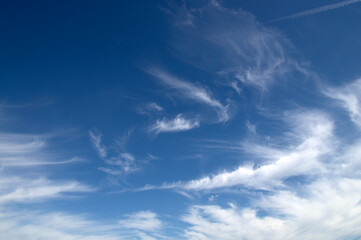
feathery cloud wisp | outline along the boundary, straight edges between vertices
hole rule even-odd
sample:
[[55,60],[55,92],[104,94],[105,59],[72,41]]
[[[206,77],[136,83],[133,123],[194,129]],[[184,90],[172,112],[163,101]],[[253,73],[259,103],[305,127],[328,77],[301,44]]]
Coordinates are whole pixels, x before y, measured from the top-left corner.
[[361,128],[361,79],[359,79],[345,86],[338,88],[331,88],[329,87],[324,89],[324,94],[331,98],[338,100],[341,104],[348,112],[352,121],[360,128]]
[[177,182],[169,184],[165,184],[159,187],[146,186],[143,190],[147,190],[156,188],[171,189],[178,189],[194,191],[198,191],[215,189],[219,189],[227,187],[242,186],[254,189],[270,189],[276,186],[282,186],[284,180],[294,176],[313,175],[316,173],[322,173],[323,167],[319,159],[324,155],[329,152],[332,147],[333,129],[333,123],[324,114],[316,112],[308,112],[306,113],[294,113],[290,116],[286,115],[288,122],[294,126],[293,133],[288,134],[298,138],[300,142],[297,146],[289,146],[288,150],[274,149],[268,152],[275,152],[276,155],[273,161],[255,168],[250,164],[241,166],[233,171],[225,171],[218,174],[186,182]]
[[162,227],[162,223],[159,219],[156,213],[155,213],[151,211],[142,211],[138,212],[126,215],[126,218],[123,219],[118,222],[120,224],[124,227],[132,229],[136,229],[148,231],[152,232],[155,231],[160,230]]
[[156,123],[149,128],[149,131],[154,132],[157,134],[164,132],[173,132],[186,131],[194,128],[199,127],[199,121],[197,120],[192,120],[186,119],[180,114],[173,119],[169,120],[164,119],[162,120],[157,120]]
[[217,112],[218,116],[218,121],[223,122],[227,121],[229,119],[229,115],[227,106],[222,105],[219,101],[213,98],[209,92],[208,92],[202,87],[189,82],[178,78],[158,68],[152,67],[146,70],[149,74],[158,79],[164,84],[170,88],[176,90],[180,92],[182,97],[186,97],[187,98],[206,105],[212,108]]
[[89,131],[89,133],[90,139],[92,143],[98,154],[101,158],[105,158],[107,154],[106,148],[102,145],[101,140],[102,142],[102,138],[101,134],[97,134],[92,131]]
[[[195,8],[184,6],[177,8],[173,16],[174,30],[173,46],[178,57],[196,67],[208,72],[215,74],[224,81],[235,86],[232,82],[236,80],[244,85],[255,87],[263,91],[269,90],[269,86],[285,78],[289,73],[303,69],[300,63],[293,58],[290,54],[292,47],[288,40],[279,32],[274,29],[269,28],[259,23],[253,15],[240,9],[235,10],[223,7],[218,1],[207,1],[205,5],[199,8]],[[239,93],[239,87],[234,88]],[[184,24],[184,22],[191,22],[191,24]]]
[[[224,208],[216,205],[192,206],[187,214],[181,219],[190,225],[185,231],[186,238],[192,240],[205,239],[210,240],[223,239],[227,240],[240,239],[293,239],[297,240],[328,239],[332,240],[343,239],[355,239],[361,235],[361,231],[360,227],[361,221],[361,207],[359,203],[361,199],[361,183],[360,179],[341,178],[336,178],[332,180],[321,180],[308,185],[303,189],[302,196],[297,194],[297,190],[291,189],[282,191],[278,191],[271,195],[266,195],[252,202],[251,207],[243,208],[242,209],[232,204],[229,208]],[[258,215],[258,208],[267,211],[267,216],[262,216]]]

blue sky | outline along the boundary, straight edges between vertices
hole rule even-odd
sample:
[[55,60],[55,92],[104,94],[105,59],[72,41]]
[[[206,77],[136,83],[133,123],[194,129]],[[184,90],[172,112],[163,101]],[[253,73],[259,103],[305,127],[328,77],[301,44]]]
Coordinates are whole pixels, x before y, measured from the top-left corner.
[[359,239],[361,235],[361,113],[361,34],[358,23],[361,19],[361,0],[331,1],[288,1],[274,0],[234,1],[191,1],[38,1],[34,2],[20,1],[2,2],[0,8],[1,43],[0,104],[0,238],[10,240],[79,239],[189,239],[194,240],[233,239]]

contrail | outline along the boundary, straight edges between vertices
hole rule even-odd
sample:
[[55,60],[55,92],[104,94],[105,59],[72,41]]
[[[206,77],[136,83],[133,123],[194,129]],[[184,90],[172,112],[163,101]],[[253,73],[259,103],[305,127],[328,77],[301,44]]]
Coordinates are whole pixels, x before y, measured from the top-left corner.
[[359,2],[361,2],[361,0],[346,0],[348,1],[343,1],[338,3],[327,5],[321,7],[308,10],[297,13],[287,16],[276,19],[271,21],[271,22],[275,22],[288,19],[294,19],[303,17],[316,14],[327,11],[343,7]]

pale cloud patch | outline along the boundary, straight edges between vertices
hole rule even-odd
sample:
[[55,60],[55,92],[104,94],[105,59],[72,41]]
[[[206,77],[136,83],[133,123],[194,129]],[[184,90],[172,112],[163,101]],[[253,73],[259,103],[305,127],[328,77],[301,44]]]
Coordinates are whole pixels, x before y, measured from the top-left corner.
[[116,175],[127,174],[140,170],[135,162],[135,160],[134,156],[129,153],[125,152],[126,153],[121,153],[116,156],[105,159],[104,162],[108,165],[105,167],[100,167],[99,170],[100,170],[107,173],[111,175]]
[[120,219],[118,223],[122,225],[122,226],[126,228],[135,229],[153,232],[155,231],[159,231],[162,227],[162,223],[157,214],[151,211],[140,211],[138,212],[126,215],[124,219],[121,220]]
[[[160,234],[160,230],[161,222],[157,222],[157,215],[150,211],[139,212],[132,215],[127,215],[130,220],[123,224],[122,220],[118,222],[100,221],[93,220],[90,215],[80,214],[74,214],[59,212],[52,212],[48,213],[44,212],[18,211],[7,209],[1,209],[0,220],[0,236],[6,239],[17,240],[46,240],[50,239],[59,240],[115,240],[140,239],[144,240],[157,239],[173,239],[165,237]],[[137,223],[143,224],[138,227]]]
[[92,131],[89,131],[89,133],[90,139],[99,156],[102,158],[105,158],[107,156],[107,152],[105,147],[102,143],[102,138],[101,134],[98,134]]
[[[268,152],[276,154],[268,158],[265,163],[256,167],[251,163],[245,164],[232,171],[224,171],[218,174],[208,176],[198,179],[185,182],[177,182],[169,184],[165,184],[158,188],[171,189],[180,189],[194,191],[218,189],[228,188],[236,186],[242,186],[257,189],[271,189],[274,187],[282,187],[287,179],[294,176],[309,176],[324,173],[323,157],[330,153],[334,147],[333,138],[333,122],[324,114],[317,112],[293,112],[292,114],[288,113],[285,115],[286,121],[294,127],[292,131],[287,134],[288,138],[295,142],[297,138],[298,145],[291,145],[286,149],[275,149],[269,148]],[[148,190],[157,187],[147,186]]]
[[220,206],[212,205],[207,205],[205,206],[193,206],[185,216],[183,216],[182,220],[190,225],[185,231],[185,238],[191,240],[208,240],[223,239],[227,240],[240,239],[270,239],[271,235],[269,233],[274,234],[283,226],[283,221],[270,217],[266,217],[262,219],[258,218],[254,209],[239,209],[233,206],[229,208],[221,208]]
[[126,151],[126,147],[127,141],[132,131],[128,131],[125,135],[120,138],[115,138],[113,146],[104,146],[101,142],[101,134],[95,134],[89,130],[91,140],[97,151],[100,158],[105,162],[105,166],[97,168],[101,171],[114,176],[123,176],[140,170],[140,168],[136,161],[135,157],[130,153]]
[[339,102],[348,112],[352,121],[360,128],[361,128],[361,79],[357,80],[344,86],[336,88],[325,88],[324,93],[329,97],[338,100]]
[[[230,81],[238,93],[240,88],[234,84],[235,80],[245,85],[252,86],[264,91],[268,89],[270,85],[282,80],[290,73],[294,71],[303,73],[308,72],[289,53],[292,47],[288,40],[278,31],[267,27],[258,22],[253,15],[242,10],[227,9],[218,1],[207,1],[201,6],[193,7],[192,3],[183,6],[175,9],[173,14],[174,32],[173,45],[179,58],[207,72],[216,73],[220,77],[225,77],[225,81]],[[185,21],[185,18],[192,20],[192,24],[179,24]]]
[[61,159],[58,157],[51,154],[47,148],[48,146],[48,140],[54,136],[51,136],[57,134],[40,135],[42,134],[28,134],[8,133],[0,132],[0,162],[3,167],[15,167],[19,168],[32,166],[35,167],[42,165],[57,165],[64,164],[81,161],[82,159],[78,157],[72,157],[69,159]]
[[165,132],[173,132],[186,131],[199,127],[200,123],[197,119],[192,119],[192,120],[184,118],[181,114],[179,114],[173,119],[167,119],[157,120],[156,123],[149,127],[149,131],[157,134]]
[[82,184],[76,181],[52,181],[44,178],[34,179],[30,179],[10,176],[6,177],[0,177],[0,183],[4,184],[0,189],[0,204],[19,202],[27,203],[36,201],[40,201],[57,197],[65,197],[70,195],[68,194],[78,194],[76,193],[95,191],[90,187]]
[[[190,225],[185,231],[185,237],[188,239],[202,239],[206,240],[227,239],[231,240],[236,239],[293,239],[297,240],[328,239],[332,240],[343,239],[355,239],[361,235],[361,230],[359,227],[361,223],[361,205],[359,204],[361,200],[361,179],[338,178],[332,179],[322,179],[307,186],[303,189],[301,197],[293,189],[277,192],[273,194],[254,201],[251,207],[247,208],[240,208],[233,205],[229,208],[225,208],[215,205],[197,206],[193,206],[185,216],[181,219]],[[257,214],[260,209],[268,211],[267,216],[262,217]]]
[[200,103],[208,106],[214,109],[217,113],[219,122],[224,122],[229,119],[228,106],[223,105],[221,102],[213,98],[211,94],[204,87],[192,83],[183,79],[181,79],[168,73],[167,72],[155,67],[151,67],[146,70],[149,74],[158,79],[165,85],[172,89],[173,89],[179,92],[182,98],[187,98]]
[[156,113],[159,113],[163,111],[164,109],[163,107],[158,104],[154,102],[149,102],[151,103],[144,104],[141,106],[137,107],[136,111],[140,114],[149,115]]

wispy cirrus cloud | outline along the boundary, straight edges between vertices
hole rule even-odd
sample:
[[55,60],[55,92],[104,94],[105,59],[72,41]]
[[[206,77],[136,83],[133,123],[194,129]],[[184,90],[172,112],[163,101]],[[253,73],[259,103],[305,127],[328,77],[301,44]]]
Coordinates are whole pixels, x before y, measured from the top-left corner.
[[219,122],[226,122],[229,118],[228,107],[224,105],[219,101],[213,98],[209,92],[203,87],[199,85],[196,85],[188,81],[179,78],[168,73],[167,72],[155,67],[149,67],[146,71],[151,75],[157,79],[170,88],[178,92],[180,97],[190,99],[202,104],[209,106],[217,112]]
[[70,195],[68,194],[75,194],[94,191],[94,189],[88,186],[82,184],[76,181],[54,181],[44,178],[33,179],[29,178],[10,176],[1,176],[0,181],[3,185],[0,188],[0,204],[14,203],[17,202],[27,203],[36,201],[41,201],[58,197],[65,197]]
[[[211,178],[204,178],[197,181],[184,182],[182,186],[188,185],[195,189],[203,189],[208,186],[214,191],[219,186],[228,189],[235,184],[240,184],[251,190],[272,186],[272,181],[285,179],[290,176],[296,176],[300,174],[312,177],[307,181],[300,180],[294,183],[275,188],[268,192],[241,195],[250,199],[250,205],[246,207],[239,207],[232,203],[229,207],[214,205],[197,205],[190,207],[189,212],[182,217],[183,221],[189,224],[183,233],[187,239],[205,239],[209,240],[218,239],[316,239],[357,239],[361,234],[361,230],[358,226],[361,222],[360,211],[361,185],[359,156],[360,138],[350,144],[345,144],[333,134],[333,129],[339,127],[328,116],[321,113],[313,112],[300,115],[289,113],[285,115],[294,130],[288,136],[293,144],[296,138],[301,143],[290,149],[276,149],[274,157],[267,156],[266,164],[257,168],[250,167],[247,171],[224,172]],[[163,187],[180,187],[176,184]],[[262,172],[260,179],[254,176]],[[273,154],[271,150],[266,155]],[[287,153],[287,156],[278,156]]]
[[118,155],[105,159],[104,158],[104,162],[108,165],[105,167],[100,167],[99,170],[100,170],[107,173],[111,175],[122,175],[131,173],[139,170],[139,168],[136,163],[135,160],[134,156],[129,153],[119,153]]
[[338,101],[348,112],[352,121],[360,128],[361,126],[361,79],[359,79],[355,81],[344,86],[336,88],[332,87],[326,87],[323,91],[325,95]]
[[[33,207],[32,203],[45,202],[51,206],[50,200],[79,197],[96,191],[95,188],[74,179],[69,180],[53,176],[59,169],[53,170],[49,168],[43,169],[44,164],[64,164],[68,161],[60,161],[64,157],[58,152],[52,152],[51,148],[54,144],[53,133],[47,134],[30,134],[6,132],[0,134],[0,159],[1,163],[0,174],[0,236],[5,239],[40,240],[50,239],[61,240],[83,240],[87,239],[93,240],[102,239],[106,240],[125,239],[165,239],[159,234],[161,222],[157,215],[153,212],[148,211],[142,212],[131,217],[127,215],[128,219],[133,219],[133,227],[125,227],[120,222],[114,221],[101,221],[93,220],[89,214],[80,214],[73,211],[67,213],[49,210],[48,208],[40,210],[34,207],[34,211],[26,210],[29,206]],[[96,141],[98,147],[103,148],[101,136],[94,134],[90,138]],[[132,155],[125,153],[120,155],[124,161],[135,161]],[[57,159],[53,161],[54,155]]]
[[208,1],[201,7],[193,7],[192,3],[178,7],[174,7],[171,16],[173,23],[173,45],[176,55],[181,59],[207,72],[215,74],[224,81],[229,83],[239,93],[240,88],[234,83],[237,81],[243,85],[256,87],[262,91],[266,91],[271,85],[289,77],[290,73],[295,72],[307,73],[302,63],[296,60],[291,54],[292,46],[288,40],[278,31],[267,27],[258,22],[253,15],[240,9],[236,10],[226,8],[218,1]]
[[[54,141],[54,137],[59,137],[56,133],[41,134],[29,134],[10,132],[0,132],[0,162],[1,166],[0,171],[0,205],[10,205],[16,203],[26,203],[42,201],[58,197],[76,196],[80,193],[91,192],[96,189],[75,180],[68,181],[63,179],[53,180],[48,176],[51,171],[49,168],[45,173],[42,167],[53,165],[65,165],[71,163],[79,162],[80,158],[76,156],[68,158],[61,155],[50,150],[51,146],[49,142]],[[1,127],[6,127],[6,124]]]
[[44,165],[58,165],[72,163],[81,161],[81,158],[75,156],[68,159],[61,158],[56,155],[50,153],[48,149],[48,142],[58,135],[56,134],[26,134],[18,133],[0,132],[0,162],[3,167],[17,167],[19,168],[32,166],[34,167]]
[[[361,230],[359,226],[361,223],[361,207],[359,203],[361,196],[360,188],[361,184],[361,179],[339,178],[333,179],[322,179],[306,186],[300,195],[296,190],[291,188],[287,190],[277,192],[273,194],[264,196],[254,200],[251,207],[240,208],[232,204],[229,208],[213,205],[203,205],[191,207],[188,214],[184,215],[182,220],[191,225],[185,230],[185,237],[188,239],[205,239],[209,240],[224,239],[230,240],[237,239],[303,239],[310,240],[315,238],[336,240],[337,239],[355,239],[361,235]],[[259,210],[267,211],[266,216],[259,216]]]
[[136,213],[125,215],[120,221],[98,221],[94,219],[88,214],[80,214],[57,212],[41,212],[7,209],[1,209],[0,220],[0,236],[7,239],[14,239],[31,240],[36,239],[41,240],[45,240],[50,238],[56,240],[97,240],[101,239],[108,240],[133,239],[147,240],[154,239],[173,239],[162,234],[162,222],[156,213],[149,211],[141,211]]
[[348,1],[344,1],[338,2],[333,4],[325,5],[324,6],[308,10],[299,12],[294,14],[276,19],[270,22],[275,22],[283,20],[291,19],[295,19],[304,17],[320,13],[332,10],[339,8],[345,7],[352,4],[356,3],[361,2],[361,0],[346,0]]
[[122,225],[123,227],[131,229],[135,229],[147,231],[152,232],[159,231],[162,227],[162,223],[157,214],[151,211],[141,211],[130,214],[127,214],[124,219],[118,221],[118,223]]
[[102,142],[102,134],[96,134],[89,130],[89,136],[91,141],[98,153],[99,157],[103,160],[106,165],[102,167],[99,167],[99,170],[113,176],[119,176],[126,175],[130,173],[138,171],[140,168],[136,162],[135,157],[130,153],[126,151],[125,147],[126,143],[125,142],[128,137],[128,133],[120,139],[115,139],[113,146],[106,147]]
[[99,156],[99,157],[104,158],[107,156],[107,152],[105,147],[101,142],[102,138],[101,134],[98,134],[92,131],[89,131],[89,133],[90,139]]
[[274,153],[274,156],[267,156],[266,163],[255,167],[253,163],[243,165],[232,171],[223,171],[221,173],[186,182],[177,182],[163,185],[159,187],[153,186],[146,186],[144,190],[155,188],[174,189],[179,189],[191,191],[198,191],[227,188],[231,188],[235,186],[241,186],[253,189],[271,189],[275,187],[283,186],[284,180],[296,176],[309,176],[323,173],[322,157],[332,149],[333,143],[331,140],[333,137],[333,124],[331,120],[322,113],[316,112],[294,112],[285,115],[285,121],[294,126],[293,131],[287,134],[291,142],[299,142],[295,145],[291,144],[288,148],[278,149],[268,149],[267,153]]
[[175,132],[186,131],[199,127],[200,124],[198,120],[195,119],[191,120],[185,118],[180,114],[173,119],[167,120],[168,119],[158,120],[157,119],[156,123],[149,127],[149,131],[157,134],[161,133],[170,132]]

